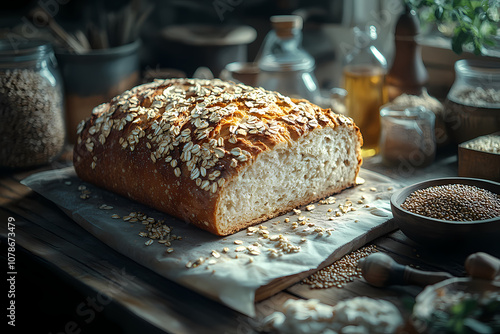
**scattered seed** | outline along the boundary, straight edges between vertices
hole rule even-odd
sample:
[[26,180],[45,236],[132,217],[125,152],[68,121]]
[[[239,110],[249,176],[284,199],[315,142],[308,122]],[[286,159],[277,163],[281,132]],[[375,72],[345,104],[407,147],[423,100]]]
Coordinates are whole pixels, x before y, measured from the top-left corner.
[[341,288],[346,284],[353,281],[357,278],[361,278],[361,270],[357,265],[359,260],[373,253],[378,251],[375,245],[369,245],[346,255],[331,265],[324,268],[315,273],[303,280],[303,283],[311,286],[311,288],[318,289],[336,287]]

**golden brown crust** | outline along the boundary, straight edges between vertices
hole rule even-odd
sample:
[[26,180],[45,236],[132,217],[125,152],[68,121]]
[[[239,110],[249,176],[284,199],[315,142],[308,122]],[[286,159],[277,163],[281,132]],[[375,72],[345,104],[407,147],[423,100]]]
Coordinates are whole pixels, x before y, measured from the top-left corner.
[[[221,187],[262,152],[273,149],[278,143],[294,141],[314,128],[345,126],[352,128],[362,142],[361,134],[351,119],[334,113],[328,109],[323,109],[304,100],[292,100],[277,93],[217,80],[173,79],[151,83],[136,87],[95,108],[91,118],[79,125],[77,143],[74,149],[74,165],[79,178],[138,201],[194,224],[215,234],[220,234],[215,216],[217,202]],[[358,172],[361,162],[361,157],[358,151]]]

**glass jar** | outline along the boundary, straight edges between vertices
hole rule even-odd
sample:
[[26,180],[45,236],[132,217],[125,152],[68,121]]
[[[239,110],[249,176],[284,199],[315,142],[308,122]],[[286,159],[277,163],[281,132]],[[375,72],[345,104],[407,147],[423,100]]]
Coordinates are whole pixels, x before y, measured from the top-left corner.
[[29,41],[13,44],[7,40],[0,40],[0,167],[13,168],[27,168],[49,163],[59,156],[62,151],[65,140],[65,132],[63,108],[63,98],[61,80],[53,50],[51,46],[43,42]]
[[460,60],[455,63],[455,80],[448,94],[445,102],[444,121],[452,140],[457,144],[477,137],[483,135],[489,134],[500,130],[500,63],[478,60]]
[[390,104],[385,106],[380,110],[381,124],[380,147],[380,153],[383,163],[388,166],[400,166],[402,170],[414,167],[418,168],[427,166],[434,160],[436,148],[435,135],[435,116],[433,112],[421,106],[408,108]]
[[379,108],[388,102],[388,96],[385,81],[387,69],[387,63],[385,58],[376,48],[372,43],[377,37],[375,27],[371,26],[365,31],[355,27],[354,30],[354,42],[355,46],[350,53],[348,53],[344,60],[342,81],[343,87],[347,92],[346,105],[347,115],[352,118],[360,129],[363,136],[362,156],[366,157],[374,155],[378,152],[378,148],[380,128]]
[[314,74],[315,63],[314,58],[305,51],[301,46],[302,38],[302,26],[303,22],[301,16],[291,15],[279,15],[271,17],[273,29],[266,37],[257,61],[260,72],[257,79],[257,85],[271,91],[277,91],[289,97],[306,99],[314,103],[318,103],[321,99],[318,84]]

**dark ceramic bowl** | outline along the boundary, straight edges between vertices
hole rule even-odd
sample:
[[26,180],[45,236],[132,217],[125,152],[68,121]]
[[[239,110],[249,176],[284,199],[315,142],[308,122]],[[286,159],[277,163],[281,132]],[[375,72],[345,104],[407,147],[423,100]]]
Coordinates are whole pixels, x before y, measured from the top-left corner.
[[428,245],[439,246],[452,246],[489,245],[493,243],[500,244],[500,216],[493,218],[484,220],[461,222],[463,221],[449,221],[432,218],[413,213],[401,208],[401,205],[410,194],[417,190],[435,186],[450,184],[462,184],[474,186],[485,189],[500,195],[500,183],[480,179],[455,177],[457,178],[445,178],[435,179],[415,184],[396,191],[391,197],[391,207],[394,218],[403,233],[416,242]]

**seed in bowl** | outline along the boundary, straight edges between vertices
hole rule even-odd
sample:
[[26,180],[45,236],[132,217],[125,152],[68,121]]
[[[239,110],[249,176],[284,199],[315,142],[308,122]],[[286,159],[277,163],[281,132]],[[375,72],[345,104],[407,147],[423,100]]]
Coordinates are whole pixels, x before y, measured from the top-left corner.
[[447,185],[434,186],[423,189],[417,190],[410,194],[401,205],[401,208],[414,213],[428,217],[433,218],[451,221],[470,221],[483,220],[493,218],[500,216],[500,196],[488,190],[473,186],[462,184],[449,184]]

